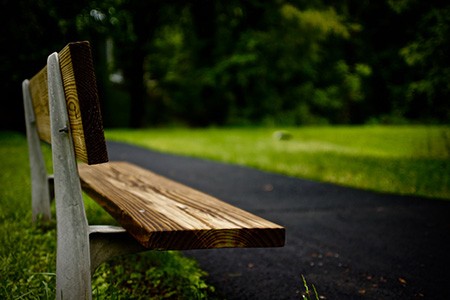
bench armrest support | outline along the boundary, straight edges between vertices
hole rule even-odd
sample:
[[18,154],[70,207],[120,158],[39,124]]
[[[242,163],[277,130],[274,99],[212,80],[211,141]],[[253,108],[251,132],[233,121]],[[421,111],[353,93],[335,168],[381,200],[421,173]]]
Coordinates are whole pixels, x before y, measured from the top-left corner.
[[90,226],[90,231],[89,235],[90,243],[91,267],[91,273],[94,274],[96,268],[102,263],[116,256],[137,253],[149,250],[136,241],[124,228],[116,226],[108,226],[98,225],[96,226]]
[[58,54],[54,53],[48,57],[47,65],[48,69],[50,120],[51,129],[52,151],[57,219],[57,288],[56,293],[57,299],[91,299],[91,282],[88,225],[86,217],[71,134],[63,128],[69,128],[69,122],[59,63]]
[[47,221],[51,219],[50,202],[50,192],[47,177],[46,167],[41,149],[40,140],[37,129],[29,87],[29,80],[24,80],[22,84],[22,88],[24,104],[26,126],[29,151],[30,168],[32,184],[32,209],[33,223],[40,217],[43,221]]

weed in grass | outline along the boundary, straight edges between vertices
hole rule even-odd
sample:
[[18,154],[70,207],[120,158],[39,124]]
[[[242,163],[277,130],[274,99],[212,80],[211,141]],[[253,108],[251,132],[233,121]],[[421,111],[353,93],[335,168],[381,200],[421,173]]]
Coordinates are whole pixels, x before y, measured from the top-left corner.
[[314,285],[310,286],[312,287],[310,288],[304,276],[302,275],[301,274],[304,291],[301,295],[303,300],[317,300],[321,299],[318,294],[316,289]]
[[101,265],[96,271],[93,278],[94,292],[94,298],[101,299],[105,299],[103,295],[114,295],[118,298],[125,299],[207,299],[212,297],[214,293],[214,288],[208,285],[204,280],[206,273],[197,267],[196,262],[183,256],[178,252],[159,252],[155,251],[126,257],[119,257]]

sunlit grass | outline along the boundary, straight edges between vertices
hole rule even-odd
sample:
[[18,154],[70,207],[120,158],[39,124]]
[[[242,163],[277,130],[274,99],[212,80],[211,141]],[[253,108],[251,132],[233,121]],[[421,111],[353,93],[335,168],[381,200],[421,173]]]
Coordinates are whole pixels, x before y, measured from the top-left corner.
[[293,176],[383,192],[433,197],[450,199],[450,127],[440,126],[359,126],[355,127],[320,127],[284,128],[293,137],[287,141],[274,138],[275,129],[265,128],[237,128],[181,129],[107,130],[107,138],[111,140],[123,141],[162,151],[244,165],[264,170]]

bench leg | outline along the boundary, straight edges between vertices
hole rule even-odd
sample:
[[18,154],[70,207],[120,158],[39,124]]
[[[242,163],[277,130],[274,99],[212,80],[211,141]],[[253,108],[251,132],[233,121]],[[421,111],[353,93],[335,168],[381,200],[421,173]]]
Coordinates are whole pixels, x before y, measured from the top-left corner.
[[90,241],[91,269],[91,273],[94,274],[96,268],[102,263],[116,256],[128,254],[133,254],[149,250],[140,244],[121,227],[111,226],[90,226],[90,233],[89,237]]
[[32,188],[32,209],[33,223],[39,218],[45,221],[51,220],[50,201],[50,192],[47,177],[46,167],[45,164],[40,146],[40,141],[36,125],[34,112],[33,110],[29,88],[29,81],[25,80],[22,84],[23,97],[26,123],[27,137],[29,149],[29,154]]
[[57,299],[92,299],[90,265],[89,240],[89,230],[82,198],[81,188],[74,151],[73,143],[69,130],[61,130],[67,128],[69,123],[57,52],[49,56],[47,65],[49,89],[49,99],[54,177],[57,226],[57,248],[56,293]]

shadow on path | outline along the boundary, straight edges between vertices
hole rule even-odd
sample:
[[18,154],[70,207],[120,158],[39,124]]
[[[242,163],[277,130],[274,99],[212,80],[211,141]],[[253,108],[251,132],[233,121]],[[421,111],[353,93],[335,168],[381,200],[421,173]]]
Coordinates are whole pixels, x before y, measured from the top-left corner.
[[209,280],[226,299],[300,299],[303,286],[301,275],[303,274],[310,285],[314,284],[324,299],[450,299],[450,202],[428,199],[380,194],[262,172],[249,168],[160,153],[119,143],[108,142],[110,159],[129,161],[210,194],[286,227],[287,237],[286,247],[281,248],[193,250],[183,252],[188,256],[195,257],[202,268],[210,274]]

